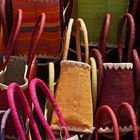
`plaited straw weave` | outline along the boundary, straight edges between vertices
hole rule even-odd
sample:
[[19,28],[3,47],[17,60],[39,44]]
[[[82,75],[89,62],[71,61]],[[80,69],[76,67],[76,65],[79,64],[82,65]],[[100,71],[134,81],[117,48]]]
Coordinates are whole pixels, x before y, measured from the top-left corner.
[[[129,0],[102,0],[87,0],[89,1],[81,0],[74,0],[73,3],[73,11],[72,16],[75,20],[77,17],[81,17],[84,20],[87,27],[89,38],[89,44],[92,46],[97,46],[97,45],[101,31],[104,21],[105,14],[107,13],[111,13],[112,16],[110,28],[108,40],[107,47],[116,47],[117,42],[116,37],[117,39],[117,28],[120,21],[121,16],[125,13],[128,12],[129,2]],[[123,44],[125,43],[124,40],[125,40],[126,30],[126,26],[125,24],[125,29],[123,35]]]
[[[93,129],[93,105],[92,101],[91,80],[91,68],[89,64],[88,65],[89,59],[88,40],[86,27],[82,19],[78,18],[76,22],[76,28],[77,26],[76,33],[76,41],[77,55],[78,61],[73,61],[67,60],[69,45],[71,30],[73,24],[73,20],[71,18],[70,20],[66,34],[65,42],[64,47],[63,59],[61,62],[61,66],[60,75],[56,89],[55,97],[59,106],[61,110],[67,125],[68,130],[78,132],[83,132],[92,133]],[[82,62],[81,56],[80,41],[80,31],[82,31],[84,35],[84,39],[85,45],[84,44],[85,50],[85,62],[87,63]],[[61,129],[58,119],[55,113],[54,112],[52,118],[51,127],[54,129]]]
[[[100,106],[104,104],[108,105],[112,108],[116,115],[116,113],[117,109],[120,103],[125,102],[123,101],[127,102],[134,107],[134,103],[135,97],[134,93],[133,76],[133,64],[131,63],[105,63],[104,66],[104,73],[103,84],[101,92],[101,95],[99,103]],[[130,119],[128,118],[128,114],[124,113],[121,113],[121,118],[123,118],[120,122],[120,126],[125,127],[123,126],[127,126],[127,128],[130,124]],[[107,119],[104,115],[104,124],[109,126],[109,118]]]
[[[72,131],[81,131],[81,130],[84,132],[92,132],[93,126],[93,114],[92,109],[93,111],[92,101],[91,86],[90,69],[90,65],[84,63],[78,62],[70,61],[66,60],[68,61],[62,61],[61,64],[61,69],[59,83],[56,90],[55,96],[58,104],[62,112],[69,130]],[[60,126],[56,114],[53,113],[52,122],[53,126],[58,125]]]

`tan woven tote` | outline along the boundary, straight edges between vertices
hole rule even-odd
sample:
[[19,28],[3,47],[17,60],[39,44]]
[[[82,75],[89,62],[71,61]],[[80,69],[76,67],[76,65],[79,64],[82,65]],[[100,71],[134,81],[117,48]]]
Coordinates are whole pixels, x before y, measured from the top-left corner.
[[[63,114],[63,116],[66,122],[68,130],[74,132],[88,133],[92,133],[93,129],[93,100],[92,96],[91,77],[91,66],[87,63],[89,63],[89,52],[88,39],[86,27],[82,19],[80,19],[80,18],[76,20],[76,41],[77,55],[78,61],[75,61],[67,60],[68,52],[72,27],[74,20],[70,19],[66,33],[66,37],[64,43],[64,52],[62,58],[60,75],[56,89],[55,96],[57,102]],[[85,48],[85,62],[82,62],[81,52],[80,45],[80,31],[82,31],[84,36]],[[55,113],[53,113],[52,118],[51,127],[56,130],[62,129],[60,127],[59,121]]]

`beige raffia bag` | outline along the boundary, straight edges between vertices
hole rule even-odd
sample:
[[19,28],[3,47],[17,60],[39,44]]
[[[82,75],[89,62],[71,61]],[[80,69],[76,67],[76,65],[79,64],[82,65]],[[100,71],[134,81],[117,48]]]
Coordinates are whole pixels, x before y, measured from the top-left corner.
[[[82,19],[78,18],[76,22],[76,44],[78,61],[75,61],[67,60],[68,53],[70,40],[72,26],[74,21],[72,20],[74,19],[70,19],[67,31],[66,32],[66,36],[64,44],[64,50],[63,57],[61,63],[61,68],[60,75],[56,89],[55,96],[57,102],[62,112],[62,113],[67,125],[67,129],[70,131],[83,133],[92,133],[93,129],[93,103],[91,81],[91,66],[87,63],[89,63],[89,56],[88,39],[86,27]],[[85,62],[82,62],[80,44],[80,31],[82,31],[84,35],[85,47]],[[58,119],[54,111],[52,118],[51,127],[56,130],[62,129],[61,128]]]

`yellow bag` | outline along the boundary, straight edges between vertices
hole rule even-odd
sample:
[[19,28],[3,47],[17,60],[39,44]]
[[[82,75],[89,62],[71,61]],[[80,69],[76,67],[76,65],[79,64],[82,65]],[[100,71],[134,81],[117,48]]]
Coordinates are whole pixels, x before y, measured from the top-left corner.
[[[74,22],[73,19],[70,19],[66,33],[66,36],[64,44],[64,51],[62,59],[61,64],[60,76],[56,87],[55,97],[58,104],[62,112],[62,113],[67,125],[67,129],[70,131],[84,133],[92,133],[93,129],[93,99],[92,95],[91,78],[91,66],[87,63],[89,63],[89,54],[88,37],[86,27],[82,19],[78,18],[76,22],[76,44],[78,61],[75,61],[67,60],[68,52],[69,48],[70,38],[73,22]],[[80,45],[80,30],[83,32],[85,45],[85,62],[82,62],[81,52]],[[57,117],[55,113],[56,112],[53,112],[51,124],[52,129],[56,130],[60,130],[61,129],[58,118]]]

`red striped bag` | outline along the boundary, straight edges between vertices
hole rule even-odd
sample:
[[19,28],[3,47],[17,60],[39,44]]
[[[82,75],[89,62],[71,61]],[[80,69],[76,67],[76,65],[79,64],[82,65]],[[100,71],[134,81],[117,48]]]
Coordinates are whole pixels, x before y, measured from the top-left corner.
[[15,54],[20,55],[27,55],[28,50],[27,43],[28,45],[30,41],[29,38],[31,37],[31,33],[35,22],[37,18],[41,13],[45,13],[46,15],[46,17],[45,28],[38,47],[36,51],[37,54],[39,58],[49,58],[53,59],[59,56],[62,45],[61,42],[62,41],[61,37],[61,27],[63,22],[62,21],[61,15],[63,8],[61,5],[61,1],[59,0],[40,0],[29,0],[31,1],[25,0],[12,0],[13,14],[13,18],[15,17],[15,13],[18,8],[19,10],[19,8],[23,10],[23,20],[21,30],[19,37],[17,41],[16,49],[15,50]]

